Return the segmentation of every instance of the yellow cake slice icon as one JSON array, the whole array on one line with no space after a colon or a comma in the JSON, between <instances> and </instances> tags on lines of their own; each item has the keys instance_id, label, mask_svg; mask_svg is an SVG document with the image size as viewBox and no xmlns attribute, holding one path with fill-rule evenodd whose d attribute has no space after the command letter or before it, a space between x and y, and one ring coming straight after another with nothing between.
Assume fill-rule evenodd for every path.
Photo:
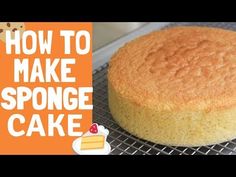
<instances>
[{"instance_id":1,"label":"yellow cake slice icon","mask_svg":"<svg viewBox=\"0 0 236 177\"><path fill-rule=\"evenodd\" d=\"M82 137L81 141L81 145L80 149L82 150L97 149L103 149L104 147L105 141L105 137L101 135L96 135L94 136L86 136Z\"/></svg>"},{"instance_id":2,"label":"yellow cake slice icon","mask_svg":"<svg viewBox=\"0 0 236 177\"><path fill-rule=\"evenodd\" d=\"M103 126L96 123L93 123L87 132L85 133L80 137L79 137L73 141L72 146L73 150L78 154L83 155L106 155L110 153L111 151L111 147L109 143L107 141L107 137L110 131Z\"/></svg>"}]
</instances>

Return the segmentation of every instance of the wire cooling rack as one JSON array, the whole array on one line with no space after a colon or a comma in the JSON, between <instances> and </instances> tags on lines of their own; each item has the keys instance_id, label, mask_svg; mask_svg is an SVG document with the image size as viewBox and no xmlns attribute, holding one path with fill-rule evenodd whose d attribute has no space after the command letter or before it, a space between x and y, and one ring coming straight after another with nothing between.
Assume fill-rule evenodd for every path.
<instances>
[{"instance_id":1,"label":"wire cooling rack","mask_svg":"<svg viewBox=\"0 0 236 177\"><path fill-rule=\"evenodd\" d=\"M107 92L107 70L108 64L106 63L94 71L93 72L93 82L94 92L93 99L94 109L93 113L94 121L105 126L110 132L107 140L110 144L112 149L110 154L113 155L236 155L236 139L234 140L219 144L209 146L193 147L186 148L186 147L165 146L153 143L136 137L130 134L120 127L116 123L113 119L109 111L108 105ZM180 25L193 25L210 26L221 27L227 29L231 29L236 30L236 23L173 23L167 26Z\"/></svg>"}]
</instances>

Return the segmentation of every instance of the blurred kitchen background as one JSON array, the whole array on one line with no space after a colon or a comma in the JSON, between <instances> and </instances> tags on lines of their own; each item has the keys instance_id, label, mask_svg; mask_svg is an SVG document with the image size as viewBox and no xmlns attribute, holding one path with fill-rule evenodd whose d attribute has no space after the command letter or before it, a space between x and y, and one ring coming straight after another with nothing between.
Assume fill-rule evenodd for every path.
<instances>
[{"instance_id":1,"label":"blurred kitchen background","mask_svg":"<svg viewBox=\"0 0 236 177\"><path fill-rule=\"evenodd\" d=\"M146 24L147 23L139 22L105 22L107 23L101 22L96 22L98 23L93 23L93 51L95 51L100 48L119 38L136 29Z\"/></svg>"}]
</instances>

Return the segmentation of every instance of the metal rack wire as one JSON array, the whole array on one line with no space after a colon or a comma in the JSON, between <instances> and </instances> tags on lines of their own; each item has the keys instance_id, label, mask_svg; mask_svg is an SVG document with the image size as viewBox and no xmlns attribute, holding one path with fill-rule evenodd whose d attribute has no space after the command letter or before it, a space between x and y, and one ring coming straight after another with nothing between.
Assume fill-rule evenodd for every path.
<instances>
[{"instance_id":1,"label":"metal rack wire","mask_svg":"<svg viewBox=\"0 0 236 177\"><path fill-rule=\"evenodd\" d=\"M165 146L149 142L145 140L140 139L130 134L117 125L113 119L109 111L108 105L107 94L107 69L108 65L107 63L97 69L93 73L93 81L94 93L93 97L94 105L94 109L93 113L94 121L105 126L105 127L109 129L110 133L107 139L110 144L112 148L111 155L230 155L236 154L236 139L234 140L219 144L208 146L189 148L183 147ZM232 29L236 30L236 23L194 23L194 25L201 25L221 27L228 29ZM188 25L191 23L180 23L174 24L171 25L181 25L185 24Z\"/></svg>"}]
</instances>

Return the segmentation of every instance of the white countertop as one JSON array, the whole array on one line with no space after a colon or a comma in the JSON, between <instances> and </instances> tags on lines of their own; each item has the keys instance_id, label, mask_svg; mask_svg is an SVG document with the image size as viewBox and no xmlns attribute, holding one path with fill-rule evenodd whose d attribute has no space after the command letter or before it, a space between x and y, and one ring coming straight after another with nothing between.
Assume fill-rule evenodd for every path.
<instances>
[{"instance_id":1,"label":"white countertop","mask_svg":"<svg viewBox=\"0 0 236 177\"><path fill-rule=\"evenodd\" d=\"M93 51L94 51L117 39L134 30L147 23L135 22L101 22L95 22L97 23L93 23Z\"/></svg>"}]
</instances>

